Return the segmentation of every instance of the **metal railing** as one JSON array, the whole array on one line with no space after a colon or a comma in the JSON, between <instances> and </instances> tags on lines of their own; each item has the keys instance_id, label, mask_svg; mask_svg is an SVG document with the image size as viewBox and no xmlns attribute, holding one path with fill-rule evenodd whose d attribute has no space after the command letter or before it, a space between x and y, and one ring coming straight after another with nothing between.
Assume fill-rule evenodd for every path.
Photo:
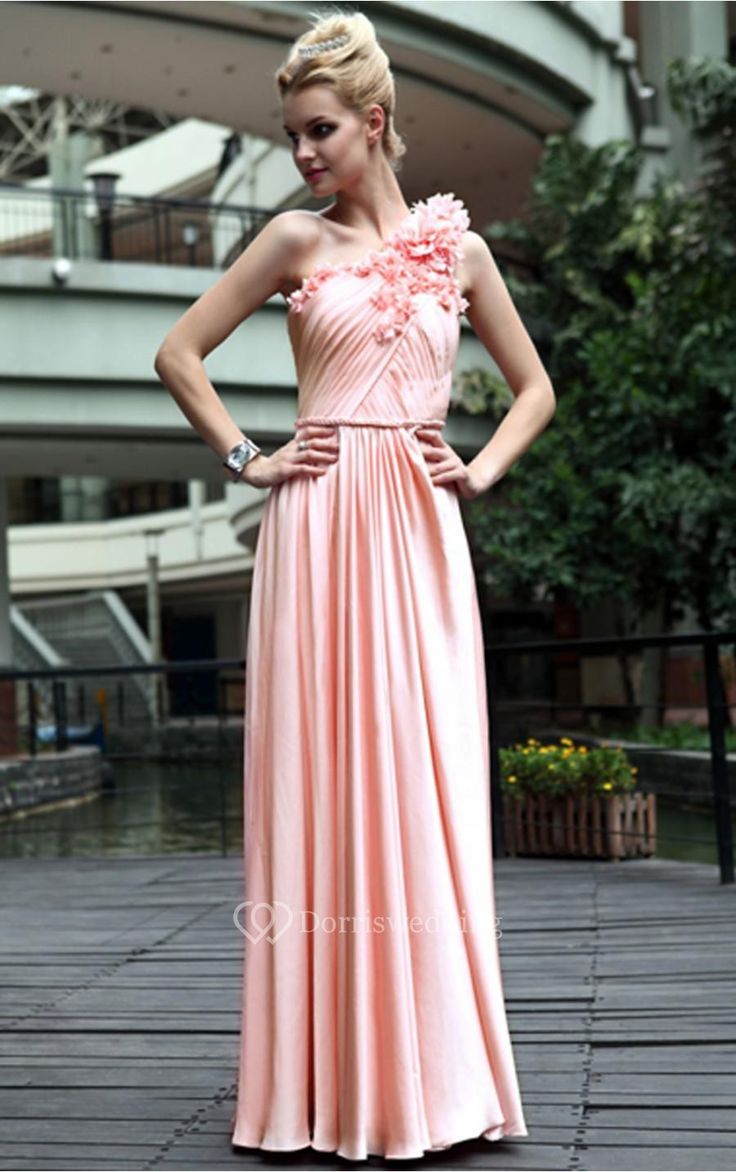
<instances>
[{"instance_id":1,"label":"metal railing","mask_svg":"<svg viewBox=\"0 0 736 1172\"><path fill-rule=\"evenodd\" d=\"M39 189L8 181L0 181L0 256L17 256L144 263L193 267L227 268L258 234L268 221L285 208L266 208L190 198L143 196L113 193L100 200L93 190L59 187ZM506 250L502 241L494 243L494 253L506 275L539 276L536 266Z\"/></svg>"},{"instance_id":2,"label":"metal railing","mask_svg":"<svg viewBox=\"0 0 736 1172\"><path fill-rule=\"evenodd\" d=\"M93 191L62 187L41 190L6 181L0 181L0 257L18 256L130 262L193 267L226 268L278 211L208 200L114 194L100 206Z\"/></svg>"},{"instance_id":3,"label":"metal railing","mask_svg":"<svg viewBox=\"0 0 736 1172\"><path fill-rule=\"evenodd\" d=\"M54 748L61 753L71 744L70 720L86 721L96 705L84 687L85 678L109 676L116 686L104 699L104 727L97 741L112 760L136 757L156 758L154 750L145 746L146 735L155 732L156 723L132 720L126 711L122 678L131 674L153 675L162 694L160 705L156 706L162 730L210 723L215 731L215 747L232 716L242 723L246 662L242 659L216 659L90 668L58 667L29 671L0 669L0 689L10 681L26 696L25 711L14 721L20 741L30 755L38 753L39 729L38 697L46 692L46 729L52 728ZM487 692L490 739L492 828L494 853L498 858L505 853L504 844L499 725L503 710L513 710L518 721L541 711L554 719L558 712L600 715L612 708L620 713L621 705L586 704L573 700L538 699L506 700L497 694L497 667L502 658L537 655L547 658L563 652L575 664L585 657L630 655L648 648L697 647L703 657L705 689L703 706L707 709L712 803L720 881L726 885L734 882L732 815L725 735L728 704L723 695L719 670L719 647L736 645L736 632L700 632L691 634L636 636L485 644ZM641 751L653 754L669 751L655 746L642 746ZM227 826L221 823L221 840L226 854ZM228 819L222 794L218 819ZM689 838L683 841L711 845L710 840ZM0 726L0 736L8 732Z\"/></svg>"}]
</instances>

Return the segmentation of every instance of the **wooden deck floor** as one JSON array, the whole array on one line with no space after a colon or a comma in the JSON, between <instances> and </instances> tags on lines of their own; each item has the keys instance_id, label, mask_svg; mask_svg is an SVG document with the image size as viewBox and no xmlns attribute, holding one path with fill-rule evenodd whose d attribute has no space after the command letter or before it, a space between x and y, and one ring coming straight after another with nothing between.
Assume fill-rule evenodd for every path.
<instances>
[{"instance_id":1,"label":"wooden deck floor","mask_svg":"<svg viewBox=\"0 0 736 1172\"><path fill-rule=\"evenodd\" d=\"M493 1144L475 1139L404 1165L373 1157L363 1165L307 1149L295 1154L230 1149L229 1134L238 1041L242 939L231 918L242 892L240 857L169 856L152 858L0 862L0 1169L228 1169L262 1167L466 1167L504 1169L736 1169L736 890L719 884L716 867L645 859L618 863L538 859L502 859L496 865L496 893L506 1000L530 1136Z\"/></svg>"}]
</instances>

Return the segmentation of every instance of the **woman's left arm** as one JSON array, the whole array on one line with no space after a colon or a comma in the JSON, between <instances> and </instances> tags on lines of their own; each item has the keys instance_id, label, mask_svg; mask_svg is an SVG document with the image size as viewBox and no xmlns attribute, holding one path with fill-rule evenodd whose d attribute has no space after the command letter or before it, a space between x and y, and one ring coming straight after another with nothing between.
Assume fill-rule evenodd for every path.
<instances>
[{"instance_id":1,"label":"woman's left arm","mask_svg":"<svg viewBox=\"0 0 736 1172\"><path fill-rule=\"evenodd\" d=\"M486 241L475 231L467 231L464 237L461 267L465 278L464 294L470 304L464 312L476 335L494 360L516 399L488 442L466 466L456 457L454 470L440 447L445 443L437 434L423 436L419 428L416 435L427 440L429 460L437 462L435 484L457 480L459 493L468 498L478 496L499 480L547 426L557 409L554 389L533 342L522 321Z\"/></svg>"}]
</instances>

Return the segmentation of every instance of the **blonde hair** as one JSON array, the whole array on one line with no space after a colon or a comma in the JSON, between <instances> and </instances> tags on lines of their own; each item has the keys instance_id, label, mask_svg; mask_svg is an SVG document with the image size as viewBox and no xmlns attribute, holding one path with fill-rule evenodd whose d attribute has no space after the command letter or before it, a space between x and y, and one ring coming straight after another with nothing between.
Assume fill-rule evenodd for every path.
<instances>
[{"instance_id":1,"label":"blonde hair","mask_svg":"<svg viewBox=\"0 0 736 1172\"><path fill-rule=\"evenodd\" d=\"M275 81L280 97L319 84L332 86L342 103L361 115L374 103L380 104L386 118L381 148L394 172L400 169L400 161L406 150L406 144L394 127L395 87L388 56L379 44L372 22L362 12L338 12L327 16L312 12L312 26L293 43L286 59L275 73ZM336 38L343 42L310 52L300 54L300 48L306 49Z\"/></svg>"}]
</instances>

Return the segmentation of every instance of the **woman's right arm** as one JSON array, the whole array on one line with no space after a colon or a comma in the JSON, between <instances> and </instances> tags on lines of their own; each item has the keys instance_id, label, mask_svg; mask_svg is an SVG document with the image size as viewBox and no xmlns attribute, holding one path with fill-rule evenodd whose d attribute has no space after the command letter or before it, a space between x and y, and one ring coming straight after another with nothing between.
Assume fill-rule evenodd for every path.
<instances>
[{"instance_id":1,"label":"woman's right arm","mask_svg":"<svg viewBox=\"0 0 736 1172\"><path fill-rule=\"evenodd\" d=\"M190 306L165 337L155 356L154 369L186 417L202 438L222 460L244 436L225 407L205 371L203 360L246 319L292 278L296 261L315 245L310 237L319 230L304 213L285 211L273 218L215 283ZM312 463L319 454L310 443L311 451L298 452L293 439L270 457L260 453L246 464L242 479L259 487L266 487L298 472L312 471ZM223 468L224 476L231 474Z\"/></svg>"}]
</instances>

